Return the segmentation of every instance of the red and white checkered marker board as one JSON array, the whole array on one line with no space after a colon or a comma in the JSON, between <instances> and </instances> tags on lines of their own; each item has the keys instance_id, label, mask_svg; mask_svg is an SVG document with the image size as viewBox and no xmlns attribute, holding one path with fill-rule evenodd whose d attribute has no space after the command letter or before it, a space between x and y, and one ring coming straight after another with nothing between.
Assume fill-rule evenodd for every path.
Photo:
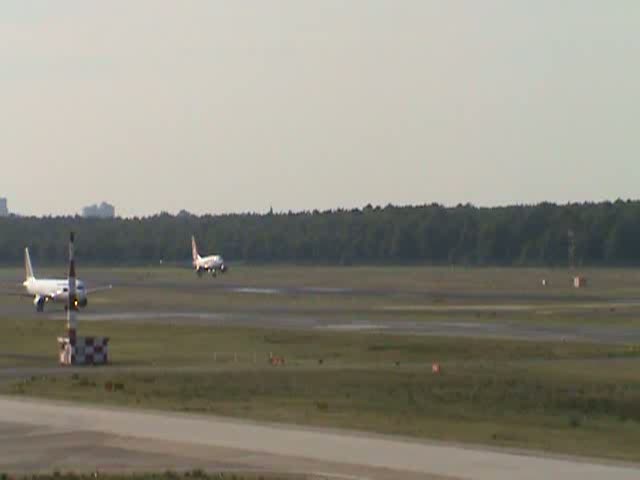
<instances>
[{"instance_id":1,"label":"red and white checkered marker board","mask_svg":"<svg viewBox=\"0 0 640 480\"><path fill-rule=\"evenodd\" d=\"M108 347L109 337L75 337L75 342L70 337L59 337L58 340L60 348L60 364L65 365L99 365L108 363Z\"/></svg>"}]
</instances>

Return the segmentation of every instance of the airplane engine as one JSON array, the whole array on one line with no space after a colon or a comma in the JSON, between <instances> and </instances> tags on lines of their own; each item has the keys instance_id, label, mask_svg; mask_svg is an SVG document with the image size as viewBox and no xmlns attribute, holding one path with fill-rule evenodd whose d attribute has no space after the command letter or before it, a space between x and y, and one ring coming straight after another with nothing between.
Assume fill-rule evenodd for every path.
<instances>
[{"instance_id":1,"label":"airplane engine","mask_svg":"<svg viewBox=\"0 0 640 480\"><path fill-rule=\"evenodd\" d=\"M220 268L220 272L223 273L227 273L225 272L229 269L228 268L225 264L221 264Z\"/></svg>"}]
</instances>

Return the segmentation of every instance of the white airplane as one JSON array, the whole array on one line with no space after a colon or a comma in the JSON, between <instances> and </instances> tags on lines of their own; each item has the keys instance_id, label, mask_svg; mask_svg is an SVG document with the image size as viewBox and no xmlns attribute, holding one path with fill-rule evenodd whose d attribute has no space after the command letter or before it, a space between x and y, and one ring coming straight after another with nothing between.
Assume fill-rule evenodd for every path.
<instances>
[{"instance_id":1,"label":"white airplane","mask_svg":"<svg viewBox=\"0 0 640 480\"><path fill-rule=\"evenodd\" d=\"M32 266L28 248L25 248L25 263L26 279L23 283L28 295L34 297L33 303L36 307L36 312L43 312L45 303L51 302L68 305L69 295L69 279L39 279L35 277ZM87 289L83 281L77 279L76 284L76 307L86 307L88 303L88 294L99 290L112 289L111 285L90 290Z\"/></svg>"},{"instance_id":2,"label":"white airplane","mask_svg":"<svg viewBox=\"0 0 640 480\"><path fill-rule=\"evenodd\" d=\"M198 252L196 242L194 236L192 236L192 252L193 266L199 277L205 272L210 272L215 277L219 271L219 273L225 273L228 269L222 256L218 255L212 255L204 257L201 257Z\"/></svg>"}]
</instances>

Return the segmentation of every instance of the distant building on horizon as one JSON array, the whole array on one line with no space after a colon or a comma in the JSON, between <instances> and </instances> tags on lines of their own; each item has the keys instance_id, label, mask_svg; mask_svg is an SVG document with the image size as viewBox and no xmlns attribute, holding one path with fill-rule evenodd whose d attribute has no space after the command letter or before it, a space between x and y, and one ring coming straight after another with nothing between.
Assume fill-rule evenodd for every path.
<instances>
[{"instance_id":1,"label":"distant building on horizon","mask_svg":"<svg viewBox=\"0 0 640 480\"><path fill-rule=\"evenodd\" d=\"M0 197L0 217L5 217L9 215L9 213L7 203L7 199L5 198Z\"/></svg>"},{"instance_id":2,"label":"distant building on horizon","mask_svg":"<svg viewBox=\"0 0 640 480\"><path fill-rule=\"evenodd\" d=\"M115 218L115 207L107 202L102 202L100 205L96 204L84 207L82 210L82 216L88 218Z\"/></svg>"}]
</instances>

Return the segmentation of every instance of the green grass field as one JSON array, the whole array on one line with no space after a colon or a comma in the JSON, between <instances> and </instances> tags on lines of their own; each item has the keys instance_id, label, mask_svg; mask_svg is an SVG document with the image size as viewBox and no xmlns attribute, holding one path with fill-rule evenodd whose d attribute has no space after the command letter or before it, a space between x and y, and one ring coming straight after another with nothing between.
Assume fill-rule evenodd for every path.
<instances>
[{"instance_id":1,"label":"green grass field","mask_svg":"<svg viewBox=\"0 0 640 480\"><path fill-rule=\"evenodd\" d=\"M29 300L9 295L0 301L0 317L0 393L234 416L262 420L357 429L386 433L640 461L640 351L637 346L393 335L377 333L299 331L182 325L179 315L159 325L151 318L142 323L94 321L80 321L82 335L110 335L112 365L69 371L57 366L56 336L63 334L63 321L36 315ZM140 312L183 312L248 313L254 316L309 316L373 321L378 320L529 322L539 324L640 326L640 269L597 269L578 271L563 269L499 269L495 268L235 266L225 277L198 279L191 270L157 266L131 269L84 268L80 265L80 276L93 285L114 283L115 289L91 296L87 313ZM14 288L23 277L20 269L0 269L0 285ZM571 277L578 272L587 276L589 287L578 290L571 287ZM349 292L302 293L298 288L345 289ZM270 366L267 361L270 353L286 358L284 367ZM282 289L277 293L235 291L236 287ZM433 361L442 365L442 375L431 374ZM37 273L65 275L63 270L46 269ZM541 278L548 279L549 286L541 287Z\"/></svg>"},{"instance_id":2,"label":"green grass field","mask_svg":"<svg viewBox=\"0 0 640 480\"><path fill-rule=\"evenodd\" d=\"M640 461L640 349L629 346L612 346L581 343L484 340L353 333L327 333L209 327L91 322L82 333L111 336L111 367L91 367L72 372L26 373L23 378L0 384L3 393L128 406L225 415L262 420L355 429L419 437L527 448ZM3 320L0 324L0 349L3 366L55 366L55 338L63 325L53 321ZM285 367L272 367L267 361L270 352L285 358ZM433 361L441 364L442 373L436 376L430 371Z\"/></svg>"}]
</instances>

